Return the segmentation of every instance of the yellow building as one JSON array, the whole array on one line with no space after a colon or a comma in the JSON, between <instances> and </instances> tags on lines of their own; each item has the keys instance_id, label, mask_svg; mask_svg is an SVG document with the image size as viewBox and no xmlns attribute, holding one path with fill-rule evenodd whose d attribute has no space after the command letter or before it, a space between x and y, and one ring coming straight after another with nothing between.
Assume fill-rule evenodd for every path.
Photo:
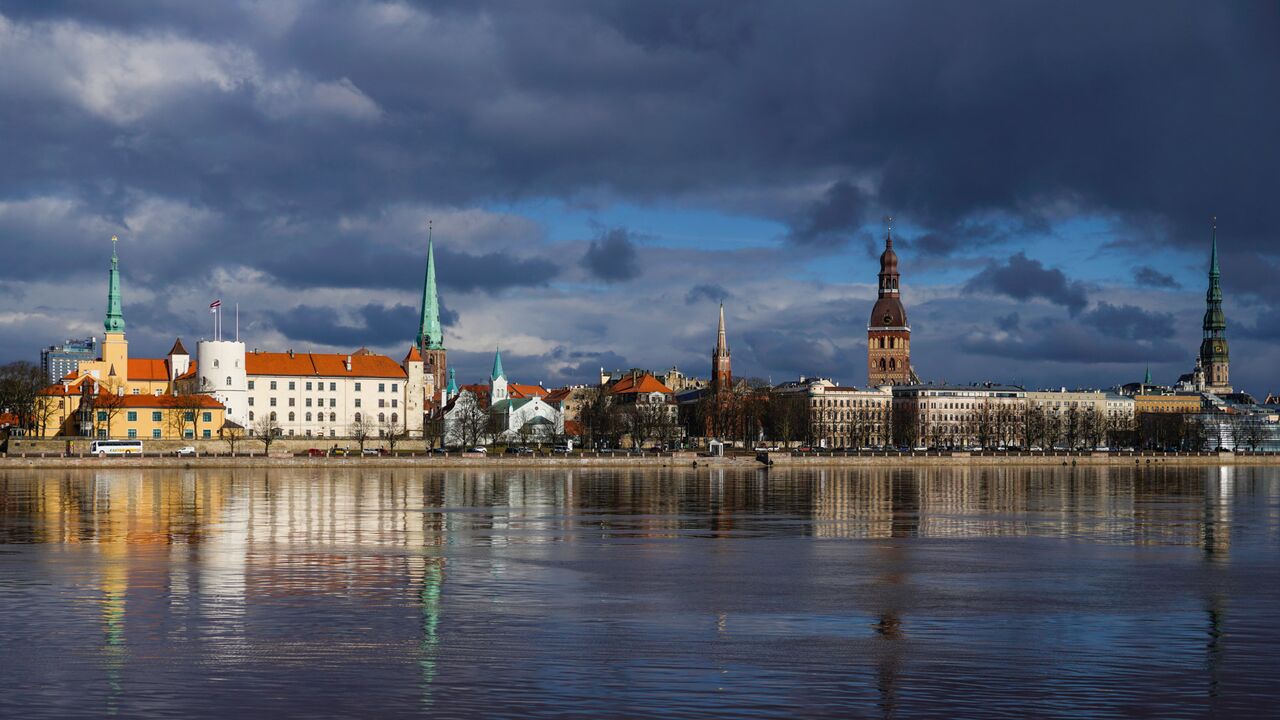
<instances>
[{"instance_id":1,"label":"yellow building","mask_svg":"<svg viewBox=\"0 0 1280 720\"><path fill-rule=\"evenodd\" d=\"M1202 405L1201 396L1196 393L1172 393L1166 394L1151 393L1134 395L1134 412L1136 416L1145 413L1163 413L1167 414L1190 413L1197 413L1201 411Z\"/></svg>"}]
</instances>

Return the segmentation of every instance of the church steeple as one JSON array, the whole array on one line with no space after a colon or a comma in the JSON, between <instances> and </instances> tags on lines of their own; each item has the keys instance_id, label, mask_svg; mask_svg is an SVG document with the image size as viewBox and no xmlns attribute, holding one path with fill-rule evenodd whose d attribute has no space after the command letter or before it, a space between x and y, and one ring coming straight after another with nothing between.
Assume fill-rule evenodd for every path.
<instances>
[{"instance_id":1,"label":"church steeple","mask_svg":"<svg viewBox=\"0 0 1280 720\"><path fill-rule=\"evenodd\" d=\"M422 297L418 343L422 351L443 349L443 338L436 281L433 240L429 225L428 257Z\"/></svg>"},{"instance_id":2,"label":"church steeple","mask_svg":"<svg viewBox=\"0 0 1280 720\"><path fill-rule=\"evenodd\" d=\"M1226 326L1225 315L1222 308L1222 294L1220 282L1220 273L1216 239L1216 216L1212 223L1211 252L1208 276L1209 283L1206 293L1206 309L1202 325L1202 342L1199 354L1199 360L1204 370L1206 387L1211 392L1232 392L1229 380L1229 356L1228 345L1225 335Z\"/></svg>"},{"instance_id":3,"label":"church steeple","mask_svg":"<svg viewBox=\"0 0 1280 720\"><path fill-rule=\"evenodd\" d=\"M880 270L878 276L878 298L873 306L868 325L868 384L875 386L906 384L915 381L915 376L910 364L910 330L905 309L900 298L900 286L899 259L893 247L892 230L892 218L887 218L885 248L880 257Z\"/></svg>"},{"instance_id":4,"label":"church steeple","mask_svg":"<svg viewBox=\"0 0 1280 720\"><path fill-rule=\"evenodd\" d=\"M712 391L717 394L730 391L732 387L732 381L730 353L725 326L724 307L722 302L719 309L719 315L717 341L712 357Z\"/></svg>"},{"instance_id":5,"label":"church steeple","mask_svg":"<svg viewBox=\"0 0 1280 720\"><path fill-rule=\"evenodd\" d=\"M123 333L125 329L125 322L123 317L121 301L118 257L116 247L118 240L117 236L112 236L113 247L109 275L108 300L104 324L105 332L110 333Z\"/></svg>"},{"instance_id":6,"label":"church steeple","mask_svg":"<svg viewBox=\"0 0 1280 720\"><path fill-rule=\"evenodd\" d=\"M505 373L503 368L500 350L496 349L492 368L491 379L494 380L505 377Z\"/></svg>"}]
</instances>

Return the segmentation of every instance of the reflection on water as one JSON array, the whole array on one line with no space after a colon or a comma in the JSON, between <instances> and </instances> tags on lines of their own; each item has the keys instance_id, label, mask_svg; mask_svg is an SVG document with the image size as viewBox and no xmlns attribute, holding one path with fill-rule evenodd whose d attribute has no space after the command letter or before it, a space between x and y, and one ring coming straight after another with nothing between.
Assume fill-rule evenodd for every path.
<instances>
[{"instance_id":1,"label":"reflection on water","mask_svg":"<svg viewBox=\"0 0 1280 720\"><path fill-rule=\"evenodd\" d=\"M1142 714L1169 716L1240 712L1274 704L1280 568L1280 474L1270 468L1035 468L590 471L261 470L5 472L0 480L0 716L53 717L86 716L554 716L894 715L983 716Z\"/></svg>"}]
</instances>

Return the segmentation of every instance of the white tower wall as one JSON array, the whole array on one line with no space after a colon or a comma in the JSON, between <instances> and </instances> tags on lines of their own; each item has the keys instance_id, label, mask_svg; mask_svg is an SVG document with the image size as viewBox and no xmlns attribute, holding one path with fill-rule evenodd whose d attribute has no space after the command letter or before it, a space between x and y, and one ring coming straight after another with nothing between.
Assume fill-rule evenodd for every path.
<instances>
[{"instance_id":1,"label":"white tower wall","mask_svg":"<svg viewBox=\"0 0 1280 720\"><path fill-rule=\"evenodd\" d=\"M199 341L197 352L197 380L199 389L210 394L225 406L227 419L248 428L247 383L245 368L245 345L242 341Z\"/></svg>"}]
</instances>

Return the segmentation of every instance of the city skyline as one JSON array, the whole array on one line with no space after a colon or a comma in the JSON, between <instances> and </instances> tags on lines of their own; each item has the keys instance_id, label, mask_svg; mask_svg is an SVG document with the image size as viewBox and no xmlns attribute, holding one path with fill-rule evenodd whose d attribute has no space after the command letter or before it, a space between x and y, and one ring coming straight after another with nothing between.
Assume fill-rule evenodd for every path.
<instances>
[{"instance_id":1,"label":"city skyline","mask_svg":"<svg viewBox=\"0 0 1280 720\"><path fill-rule=\"evenodd\" d=\"M737 375L789 380L802 373L864 383L867 312L874 302L882 216L892 213L912 331L912 362L923 379L1105 387L1139 379L1146 366L1164 384L1193 368L1200 342L1211 217L1216 214L1233 385L1261 397L1276 390L1276 213L1268 201L1280 111L1262 90L1279 69L1273 8L1185 6L1183 14L1090 6L1073 18L1077 48L1045 40L1060 11L1042 7L966 10L962 19L983 52L937 39L951 10L838 8L774 18L762 7L663 9L504 9L432 11L400 5L342 4L332 12L257 16L247 7L210 25L182 8L136 16L126 9L60 12L0 3L0 52L16 70L0 83L7 105L28 109L5 120L10 172L0 177L0 235L8 256L0 300L2 361L37 359L40 347L100 333L105 238L119 233L128 334L138 354L157 357L179 337L208 335L208 302L240 303L244 339L261 348L346 352L363 345L397 358L414 339L429 219L433 221L445 341L461 381L483 378L497 345L512 377L553 386L590 380L598 368L671 367L707 378L717 307L724 300ZM571 61L522 29L530 23L582 36L583 56ZM1037 66L1037 90L1016 69L1035 42L1048 45L1040 62L1076 62L1076 76ZM792 79L822 63L848 68L840 84ZM914 32L935 41L927 58L893 45ZM303 37L342 49L331 58L308 52ZM847 39L816 30L818 19L848 29ZM781 49L797 36L814 39L794 57ZM1141 21L1145 31L1133 37L1113 28ZM777 67L776 83L750 69ZM1071 101L1071 124L1054 118ZM155 67L180 67L157 80Z\"/></svg>"}]
</instances>

